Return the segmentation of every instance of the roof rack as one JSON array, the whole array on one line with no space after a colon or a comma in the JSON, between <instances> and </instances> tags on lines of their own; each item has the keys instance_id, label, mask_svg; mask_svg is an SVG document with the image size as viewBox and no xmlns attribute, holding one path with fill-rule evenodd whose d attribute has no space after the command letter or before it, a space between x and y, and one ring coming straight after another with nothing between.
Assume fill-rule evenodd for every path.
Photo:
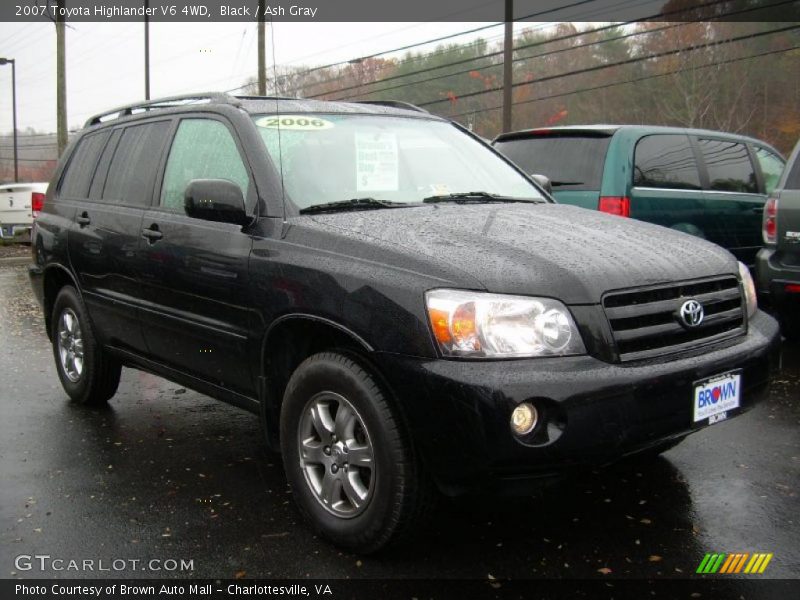
<instances>
[{"instance_id":1,"label":"roof rack","mask_svg":"<svg viewBox=\"0 0 800 600\"><path fill-rule=\"evenodd\" d=\"M242 100L284 100L302 100L304 99L294 97L282 96L271 96L249 95L236 95L234 98Z\"/></svg>"},{"instance_id":2,"label":"roof rack","mask_svg":"<svg viewBox=\"0 0 800 600\"><path fill-rule=\"evenodd\" d=\"M134 111L139 110L146 111L155 109L170 108L203 101L228 104L238 105L239 101L234 97L222 92L210 92L206 93L201 93L168 97L126 105L97 114L89 118L83 127L87 127L101 123L108 117L120 118L134 114Z\"/></svg>"},{"instance_id":3,"label":"roof rack","mask_svg":"<svg viewBox=\"0 0 800 600\"><path fill-rule=\"evenodd\" d=\"M426 109L407 102L391 100L358 100L353 102L357 104L362 104L384 106L403 109L430 114Z\"/></svg>"}]
</instances>

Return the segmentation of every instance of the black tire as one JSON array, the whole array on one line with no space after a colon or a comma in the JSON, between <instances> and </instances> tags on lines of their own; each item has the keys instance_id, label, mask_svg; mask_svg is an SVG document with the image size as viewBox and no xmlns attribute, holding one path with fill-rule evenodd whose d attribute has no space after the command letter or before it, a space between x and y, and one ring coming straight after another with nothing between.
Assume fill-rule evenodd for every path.
<instances>
[{"instance_id":1,"label":"black tire","mask_svg":"<svg viewBox=\"0 0 800 600\"><path fill-rule=\"evenodd\" d=\"M64 389L73 401L87 405L103 405L115 394L120 380L121 368L120 362L109 356L97 342L85 307L75 288L71 286L64 286L59 292L54 303L51 322L51 338L57 373ZM76 319L82 342L82 366L80 372L73 370L70 375L63 364L60 356L61 348L59 342L62 317L65 313Z\"/></svg>"},{"instance_id":2,"label":"black tire","mask_svg":"<svg viewBox=\"0 0 800 600\"><path fill-rule=\"evenodd\" d=\"M400 540L410 533L432 512L436 492L414 455L402 416L379 384L377 379L358 359L335 352L324 352L308 358L293 373L287 386L281 408L280 433L283 461L287 477L300 512L319 534L342 548L359 553L371 553ZM333 394L345 399L353 408L371 443L374 471L370 471L370 491L360 512L349 517L333 514L332 508L326 508L319 492L314 491L306 469L301 464L300 429L310 419L312 403L325 394ZM323 465L318 472L328 474L328 468Z\"/></svg>"},{"instance_id":3,"label":"black tire","mask_svg":"<svg viewBox=\"0 0 800 600\"><path fill-rule=\"evenodd\" d=\"M786 339L792 342L796 342L800 341L800 310L800 302L783 308L778 315L780 324L781 332Z\"/></svg>"}]
</instances>

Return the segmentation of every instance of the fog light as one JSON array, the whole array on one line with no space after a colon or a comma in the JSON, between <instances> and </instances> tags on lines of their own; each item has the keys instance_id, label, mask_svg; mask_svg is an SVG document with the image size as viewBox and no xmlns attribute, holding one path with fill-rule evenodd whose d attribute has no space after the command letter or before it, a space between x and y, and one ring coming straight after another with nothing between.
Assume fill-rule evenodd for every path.
<instances>
[{"instance_id":1,"label":"fog light","mask_svg":"<svg viewBox=\"0 0 800 600\"><path fill-rule=\"evenodd\" d=\"M511 416L511 427L515 434L521 436L530 433L535 427L537 423L538 417L537 411L535 407L529 403L523 402L514 409Z\"/></svg>"}]
</instances>

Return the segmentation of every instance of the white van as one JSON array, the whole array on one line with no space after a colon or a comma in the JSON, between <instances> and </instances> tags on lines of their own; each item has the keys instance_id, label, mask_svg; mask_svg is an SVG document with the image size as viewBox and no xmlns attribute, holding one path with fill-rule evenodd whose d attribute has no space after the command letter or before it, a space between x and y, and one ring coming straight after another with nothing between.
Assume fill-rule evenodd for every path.
<instances>
[{"instance_id":1,"label":"white van","mask_svg":"<svg viewBox=\"0 0 800 600\"><path fill-rule=\"evenodd\" d=\"M0 238L7 239L15 239L28 242L33 221L43 206L48 183L12 183L0 185Z\"/></svg>"}]
</instances>

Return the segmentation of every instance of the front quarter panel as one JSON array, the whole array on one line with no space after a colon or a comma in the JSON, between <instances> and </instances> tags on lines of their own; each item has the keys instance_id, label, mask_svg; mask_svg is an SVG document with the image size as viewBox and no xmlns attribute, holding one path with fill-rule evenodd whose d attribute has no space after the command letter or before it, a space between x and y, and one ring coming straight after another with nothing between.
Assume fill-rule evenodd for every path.
<instances>
[{"instance_id":1,"label":"front quarter panel","mask_svg":"<svg viewBox=\"0 0 800 600\"><path fill-rule=\"evenodd\" d=\"M426 270L411 257L332 233L289 225L281 238L259 237L255 239L250 264L255 305L259 307L264 331L275 319L293 314L311 315L334 322L364 340L374 349L408 355L434 358L436 354L424 311L424 290L440 287L464 287L463 283L436 271L430 264Z\"/></svg>"}]
</instances>

